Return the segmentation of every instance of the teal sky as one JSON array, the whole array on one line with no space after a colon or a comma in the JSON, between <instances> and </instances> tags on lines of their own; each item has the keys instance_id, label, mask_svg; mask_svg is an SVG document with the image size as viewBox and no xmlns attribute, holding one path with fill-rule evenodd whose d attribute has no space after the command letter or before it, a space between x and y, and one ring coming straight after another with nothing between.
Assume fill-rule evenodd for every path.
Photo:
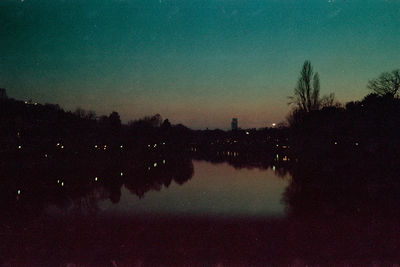
<instances>
[{"instance_id":1,"label":"teal sky","mask_svg":"<svg viewBox=\"0 0 400 267\"><path fill-rule=\"evenodd\" d=\"M339 101L359 100L368 93L366 83L382 72L400 68L400 0L317 0L95 0L0 0L0 87L6 88L9 96L19 99L32 99L38 102L58 103L67 110L73 110L77 107L94 110L100 115L116 110L124 121L158 113L173 123L182 123L193 128L229 128L232 117L239 117L239 127L263 127L283 120L291 108L287 106L287 96L291 95L304 60L309 59L320 76L322 94L335 93Z\"/></svg>"}]
</instances>

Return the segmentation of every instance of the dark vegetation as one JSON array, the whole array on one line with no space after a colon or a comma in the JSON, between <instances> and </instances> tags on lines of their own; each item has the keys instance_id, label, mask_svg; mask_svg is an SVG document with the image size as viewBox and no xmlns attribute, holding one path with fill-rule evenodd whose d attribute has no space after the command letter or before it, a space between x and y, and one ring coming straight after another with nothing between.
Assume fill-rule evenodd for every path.
<instances>
[{"instance_id":1,"label":"dark vegetation","mask_svg":"<svg viewBox=\"0 0 400 267\"><path fill-rule=\"evenodd\" d=\"M280 163L295 170L298 164L310 164L326 166L340 164L344 168L346 162L355 162L356 166L383 168L394 168L399 164L400 142L398 138L400 131L400 100L398 96L400 80L398 70L382 74L377 78L369 81L368 87L373 91L362 100L350 102L343 106L336 101L333 94L321 97L319 75L314 71L310 61L305 61L290 102L294 107L288 118L288 126L269 128L227 131L217 130L192 130L180 124L176 125L171 124L168 119L163 120L159 114L122 124L118 112L111 112L109 116L96 116L95 112L78 108L75 112L65 111L57 105L25 102L7 98L5 90L1 89L0 118L0 154L4 160L0 164L3 169L23 167L57 165L60 161L70 166L75 165L74 160L84 162L88 165L95 161L104 162L134 160L138 162L148 160L153 161L179 155L184 158L205 159L215 163L226 161L238 168L249 166L267 168Z\"/></svg>"},{"instance_id":2,"label":"dark vegetation","mask_svg":"<svg viewBox=\"0 0 400 267\"><path fill-rule=\"evenodd\" d=\"M400 130L399 70L381 74L378 78L369 81L368 86L373 92L360 101L352 101L343 106L336 101L333 94L321 97L319 75L314 71L310 61L305 61L290 102L294 107L288 118L288 126L269 128L225 131L219 130L192 130L180 124L176 125L171 124L168 119L163 120L159 114L122 124L118 112L113 111L107 116L96 116L95 111L88 111L78 108L75 112L65 111L57 105L25 102L7 98L5 90L1 89L0 118L0 154L4 160L0 162L2 169L17 170L21 165L25 168L43 166L44 170L50 166L57 166L61 163L70 166L79 166L78 161L90 165L100 161L102 166L108 166L114 161L121 163L131 160L135 162L155 162L166 158L195 159L204 159L215 163L227 161L235 167L256 167L267 168L280 164L287 170L295 170L299 164L313 164L317 166L325 166L340 165L342 169L352 167L350 165L380 168L397 168L399 161L400 142L398 138ZM18 179L8 179L16 184L12 187L12 195L21 186L17 184ZM345 162L352 162L348 167Z\"/></svg>"},{"instance_id":3,"label":"dark vegetation","mask_svg":"<svg viewBox=\"0 0 400 267\"><path fill-rule=\"evenodd\" d=\"M349 264L349 259L365 263L373 261L398 260L399 232L398 221L400 214L396 208L400 203L400 140L399 70L385 73L367 83L371 93L359 101L353 101L343 105L337 102L333 94L321 98L319 77L307 60L303 67L291 101L294 107L288 118L287 127L227 131L217 130L192 130L182 125L175 125L157 115L122 124L117 112L97 117L94 112L78 109L74 112L63 111L58 105L29 103L7 98L3 90L0 102L1 210L1 231L3 243L2 250L17 257L23 250L28 262L45 258L41 248L49 245L36 243L41 236L62 240L66 246L77 246L79 252L52 244L53 262L65 262L71 257L86 263L97 260L102 263L121 257L133 261L141 258L150 264L180 258L183 265L210 259L210 263L247 263L258 264L262 262L293 264L300 258L307 263L322 263ZM122 187L141 198L149 191L169 187L171 183L184 184L194 175L192 159L206 160L214 163L227 162L235 168L248 168L273 169L278 176L285 177L288 173L292 177L283 197L288 217L282 220L258 221L244 220L230 221L166 218L161 221L148 221L144 218L133 218L129 221L102 221L98 218L89 216L83 221L76 221L73 215L68 221L46 222L55 226L46 233L41 232L46 219L40 218L47 206L52 205L78 213L96 214L98 201L108 199L113 203L120 202ZM103 254L101 235L106 235L115 247L109 259L99 259L98 255ZM27 235L24 244L18 243L14 233ZM160 250L152 249L157 242L171 249ZM78 242L85 234L91 237ZM54 229L66 229L64 234ZM121 230L114 231L116 224Z\"/></svg>"}]
</instances>

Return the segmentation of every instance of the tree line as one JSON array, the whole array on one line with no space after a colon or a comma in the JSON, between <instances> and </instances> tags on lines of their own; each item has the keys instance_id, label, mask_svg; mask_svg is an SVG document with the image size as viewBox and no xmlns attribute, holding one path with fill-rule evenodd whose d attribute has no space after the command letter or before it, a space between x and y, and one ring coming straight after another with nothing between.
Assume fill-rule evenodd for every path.
<instances>
[{"instance_id":1,"label":"tree line","mask_svg":"<svg viewBox=\"0 0 400 267\"><path fill-rule=\"evenodd\" d=\"M314 70L310 61L306 60L303 65L293 95L289 97L289 103L293 108L287 118L288 125L290 130L293 147L299 152L310 155L319 156L328 151L336 151L339 155L343 155L342 150L352 150L356 147L365 151L375 153L393 151L400 147L397 137L400 133L400 100L399 96L400 82L400 69L389 72L385 72L368 82L367 87L371 92L359 101L351 101L343 105L336 100L333 93L321 97L319 75Z\"/></svg>"}]
</instances>

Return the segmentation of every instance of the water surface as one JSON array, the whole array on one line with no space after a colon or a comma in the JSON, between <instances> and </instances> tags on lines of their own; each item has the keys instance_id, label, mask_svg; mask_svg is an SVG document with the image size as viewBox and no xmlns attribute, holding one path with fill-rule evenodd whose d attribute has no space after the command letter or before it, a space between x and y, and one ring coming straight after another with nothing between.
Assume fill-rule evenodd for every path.
<instances>
[{"instance_id":1,"label":"water surface","mask_svg":"<svg viewBox=\"0 0 400 267\"><path fill-rule=\"evenodd\" d=\"M272 169L245 168L237 170L227 163L214 164L206 161L193 160L194 174L192 178L182 185L172 181L171 185L161 187L159 191L155 190L149 191L142 197L132 194L124 185L121 190L121 200L116 204L107 199L98 204L102 212L109 214L139 215L141 214L210 216L239 217L274 217L284 215L285 206L282 200L282 195L290 180L289 174L285 177L278 177Z\"/></svg>"}]
</instances>

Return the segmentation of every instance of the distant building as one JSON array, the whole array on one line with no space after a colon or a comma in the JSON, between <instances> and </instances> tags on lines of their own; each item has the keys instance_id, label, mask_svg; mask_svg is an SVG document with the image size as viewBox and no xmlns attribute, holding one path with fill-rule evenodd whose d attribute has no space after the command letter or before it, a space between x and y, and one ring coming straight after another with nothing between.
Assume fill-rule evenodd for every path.
<instances>
[{"instance_id":1,"label":"distant building","mask_svg":"<svg viewBox=\"0 0 400 267\"><path fill-rule=\"evenodd\" d=\"M2 88L0 88L0 99L7 99L6 89Z\"/></svg>"},{"instance_id":2,"label":"distant building","mask_svg":"<svg viewBox=\"0 0 400 267\"><path fill-rule=\"evenodd\" d=\"M233 130L237 130L238 128L238 119L237 118L233 118L231 124L231 129Z\"/></svg>"}]
</instances>

